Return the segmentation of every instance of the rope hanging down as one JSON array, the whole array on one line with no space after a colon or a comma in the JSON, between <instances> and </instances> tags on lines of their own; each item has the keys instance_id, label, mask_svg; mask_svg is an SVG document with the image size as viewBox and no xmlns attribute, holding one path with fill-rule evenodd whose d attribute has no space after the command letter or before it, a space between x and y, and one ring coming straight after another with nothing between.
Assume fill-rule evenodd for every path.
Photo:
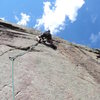
<instances>
[{"instance_id":1,"label":"rope hanging down","mask_svg":"<svg viewBox=\"0 0 100 100\"><path fill-rule=\"evenodd\" d=\"M15 100L14 87L14 59L10 60L12 61L12 90L13 100Z\"/></svg>"},{"instance_id":2,"label":"rope hanging down","mask_svg":"<svg viewBox=\"0 0 100 100\"><path fill-rule=\"evenodd\" d=\"M12 62L12 92L13 100L15 100L14 85L14 60L20 56L22 56L27 53L31 51L31 50L35 48L36 45L37 47L38 43L36 43L36 44L29 47L28 48L26 52L24 52L12 57L9 57L9 58Z\"/></svg>"}]
</instances>

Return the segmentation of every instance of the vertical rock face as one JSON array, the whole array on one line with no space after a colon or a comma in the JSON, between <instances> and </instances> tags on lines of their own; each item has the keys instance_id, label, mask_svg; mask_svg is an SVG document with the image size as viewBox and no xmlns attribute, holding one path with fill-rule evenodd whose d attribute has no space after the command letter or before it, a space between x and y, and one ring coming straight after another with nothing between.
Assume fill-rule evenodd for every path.
<instances>
[{"instance_id":1,"label":"vertical rock face","mask_svg":"<svg viewBox=\"0 0 100 100\"><path fill-rule=\"evenodd\" d=\"M14 64L14 88L15 100L100 100L100 50L98 49L91 49L87 47L74 44L68 42L64 40L57 38L54 37L54 43L57 47L57 50L52 49L50 46L47 46L43 44L34 45L37 43L35 39L36 35L40 35L40 32L32 29L24 28L19 26L4 22L0 20L0 100L13 100L12 91L12 61L8 58L11 57L15 57ZM30 50L28 49L33 48Z\"/></svg>"}]
</instances>

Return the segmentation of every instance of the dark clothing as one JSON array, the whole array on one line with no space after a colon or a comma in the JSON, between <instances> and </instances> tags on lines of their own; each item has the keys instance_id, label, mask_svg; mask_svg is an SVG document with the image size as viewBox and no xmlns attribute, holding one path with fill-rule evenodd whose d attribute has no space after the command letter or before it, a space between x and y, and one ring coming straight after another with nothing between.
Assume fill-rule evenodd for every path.
<instances>
[{"instance_id":1,"label":"dark clothing","mask_svg":"<svg viewBox=\"0 0 100 100\"><path fill-rule=\"evenodd\" d=\"M52 39L52 34L51 36L50 31L47 31L45 32L39 37L43 39L41 40L45 40L46 38L46 41L51 43Z\"/></svg>"},{"instance_id":2,"label":"dark clothing","mask_svg":"<svg viewBox=\"0 0 100 100\"><path fill-rule=\"evenodd\" d=\"M49 31L45 31L47 32L44 32L41 36L42 39L46 38L47 40L51 40L52 38L52 37Z\"/></svg>"},{"instance_id":3,"label":"dark clothing","mask_svg":"<svg viewBox=\"0 0 100 100\"><path fill-rule=\"evenodd\" d=\"M40 43L44 43L43 44L56 50L57 48L57 46L53 44L52 36L50 32L50 30L49 30L45 32L41 35L37 37L37 41Z\"/></svg>"}]
</instances>

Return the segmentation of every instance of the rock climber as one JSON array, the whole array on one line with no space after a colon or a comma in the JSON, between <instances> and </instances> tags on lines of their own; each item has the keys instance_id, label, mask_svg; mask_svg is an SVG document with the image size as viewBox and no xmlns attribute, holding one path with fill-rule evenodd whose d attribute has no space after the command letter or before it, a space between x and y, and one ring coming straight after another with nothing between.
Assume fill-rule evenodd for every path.
<instances>
[{"instance_id":1,"label":"rock climber","mask_svg":"<svg viewBox=\"0 0 100 100\"><path fill-rule=\"evenodd\" d=\"M45 42L43 43L47 42L51 44L53 43L52 38L52 36L49 29L47 32L46 30L43 34L36 37L38 42L40 42L38 43Z\"/></svg>"}]
</instances>

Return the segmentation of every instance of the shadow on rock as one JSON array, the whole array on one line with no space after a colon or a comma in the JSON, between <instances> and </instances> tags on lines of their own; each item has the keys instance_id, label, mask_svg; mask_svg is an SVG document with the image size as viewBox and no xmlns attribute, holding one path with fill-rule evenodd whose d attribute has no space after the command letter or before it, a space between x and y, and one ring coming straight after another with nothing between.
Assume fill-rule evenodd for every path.
<instances>
[{"instance_id":1,"label":"shadow on rock","mask_svg":"<svg viewBox=\"0 0 100 100\"><path fill-rule=\"evenodd\" d=\"M45 43L43 43L44 45L51 48L55 50L57 49L57 46L53 44Z\"/></svg>"}]
</instances>

